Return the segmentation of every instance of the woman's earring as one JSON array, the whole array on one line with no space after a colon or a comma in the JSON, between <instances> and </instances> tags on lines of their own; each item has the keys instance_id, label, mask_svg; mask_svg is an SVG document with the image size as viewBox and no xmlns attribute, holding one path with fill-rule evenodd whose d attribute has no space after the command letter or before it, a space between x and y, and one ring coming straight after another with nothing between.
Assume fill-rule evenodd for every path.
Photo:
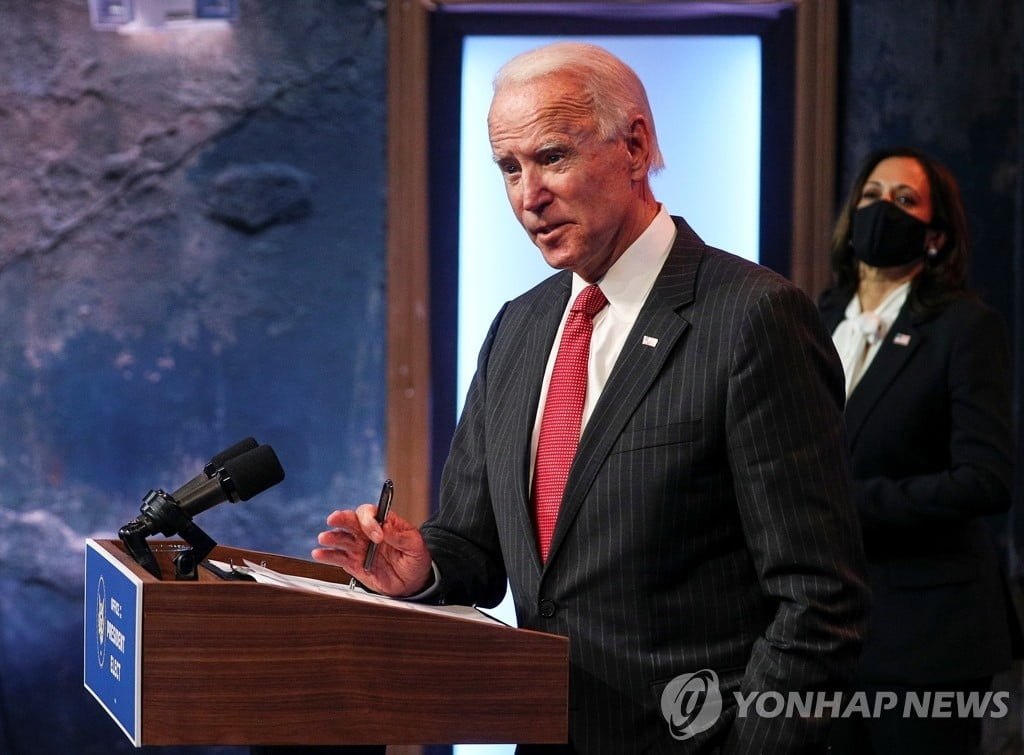
<instances>
[{"instance_id":1,"label":"woman's earring","mask_svg":"<svg viewBox=\"0 0 1024 755\"><path fill-rule=\"evenodd\" d=\"M939 251L938 248L932 245L927 248L927 255L932 258L936 257Z\"/></svg>"}]
</instances>

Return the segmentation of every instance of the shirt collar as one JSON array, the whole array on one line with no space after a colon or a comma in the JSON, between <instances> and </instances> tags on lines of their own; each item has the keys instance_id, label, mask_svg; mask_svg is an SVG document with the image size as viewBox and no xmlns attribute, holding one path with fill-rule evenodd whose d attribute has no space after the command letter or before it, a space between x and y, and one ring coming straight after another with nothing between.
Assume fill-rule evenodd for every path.
<instances>
[{"instance_id":1,"label":"shirt collar","mask_svg":"<svg viewBox=\"0 0 1024 755\"><path fill-rule=\"evenodd\" d=\"M623 317L634 317L638 314L667 258L676 237L675 224L665 207L661 205L658 213L649 225L626 250L598 282L602 291L609 302L609 309L617 310ZM570 302L589 284L574 272Z\"/></svg>"},{"instance_id":2,"label":"shirt collar","mask_svg":"<svg viewBox=\"0 0 1024 755\"><path fill-rule=\"evenodd\" d=\"M907 298L911 283L910 281L906 281L889 293L879 306L873 311L889 328L894 322ZM853 319L862 313L859 296L855 293L848 304L844 314L847 319Z\"/></svg>"},{"instance_id":3,"label":"shirt collar","mask_svg":"<svg viewBox=\"0 0 1024 755\"><path fill-rule=\"evenodd\" d=\"M863 313L858 295L854 294L847 306L843 325L848 325L856 332L862 335L869 345L873 346L883 341L896 319L909 293L910 283L909 280L891 291L875 310ZM846 332L844 328L836 332Z\"/></svg>"}]
</instances>

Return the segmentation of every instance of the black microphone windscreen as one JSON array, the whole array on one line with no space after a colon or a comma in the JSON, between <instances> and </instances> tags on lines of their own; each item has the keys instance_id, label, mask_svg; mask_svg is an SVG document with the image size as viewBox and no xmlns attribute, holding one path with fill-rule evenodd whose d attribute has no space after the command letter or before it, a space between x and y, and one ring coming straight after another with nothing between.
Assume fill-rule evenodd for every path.
<instances>
[{"instance_id":1,"label":"black microphone windscreen","mask_svg":"<svg viewBox=\"0 0 1024 755\"><path fill-rule=\"evenodd\" d=\"M208 477L212 477L214 473L222 467L226 461L258 447L257 441L252 437L248 437L221 451L212 457L204 468L205 473Z\"/></svg>"},{"instance_id":2,"label":"black microphone windscreen","mask_svg":"<svg viewBox=\"0 0 1024 755\"><path fill-rule=\"evenodd\" d=\"M248 437L221 451L210 459L205 466L203 471L173 492L171 497L179 501L190 500L201 488L205 488L210 479L214 478L222 467L225 461L257 447L258 445L254 438Z\"/></svg>"},{"instance_id":3,"label":"black microphone windscreen","mask_svg":"<svg viewBox=\"0 0 1024 755\"><path fill-rule=\"evenodd\" d=\"M245 501L283 480L285 473L273 449L267 445L263 445L224 461L223 465L224 473L229 477L240 500Z\"/></svg>"}]
</instances>

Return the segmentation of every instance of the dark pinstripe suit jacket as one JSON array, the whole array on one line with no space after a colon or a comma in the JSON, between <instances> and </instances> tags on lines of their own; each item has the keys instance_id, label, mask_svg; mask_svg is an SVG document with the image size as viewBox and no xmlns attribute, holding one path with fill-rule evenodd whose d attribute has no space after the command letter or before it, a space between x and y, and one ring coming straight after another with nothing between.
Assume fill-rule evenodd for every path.
<instances>
[{"instance_id":1,"label":"dark pinstripe suit jacket","mask_svg":"<svg viewBox=\"0 0 1024 755\"><path fill-rule=\"evenodd\" d=\"M980 678L1009 666L1010 659L1009 627L995 551L983 516L1005 511L1010 505L1013 474L1010 369L1005 327L998 315L979 300L964 298L929 316L915 316L905 304L876 356L848 401L846 411L856 504L862 520L873 599L871 620L857 676L875 683L925 684ZM834 330L844 315L846 301L835 301L822 309L827 329Z\"/></svg>"},{"instance_id":2,"label":"dark pinstripe suit jacket","mask_svg":"<svg viewBox=\"0 0 1024 755\"><path fill-rule=\"evenodd\" d=\"M585 429L567 485L546 565L539 560L531 517L529 467L530 440L545 363L570 292L571 274L561 272L504 306L489 331L443 475L440 513L422 529L442 577L441 590L447 601L495 605L510 580L520 626L570 637L570 739L579 753L686 752L811 752L823 733L818 722L737 717L731 691L789 690L841 684L852 669L861 636L864 607L860 537L850 499L841 411L843 382L837 357L812 302L779 275L705 245L681 219L676 218L677 239ZM685 742L673 739L660 709L660 693L673 677L707 668L719 673L726 707L714 728Z\"/></svg>"}]
</instances>

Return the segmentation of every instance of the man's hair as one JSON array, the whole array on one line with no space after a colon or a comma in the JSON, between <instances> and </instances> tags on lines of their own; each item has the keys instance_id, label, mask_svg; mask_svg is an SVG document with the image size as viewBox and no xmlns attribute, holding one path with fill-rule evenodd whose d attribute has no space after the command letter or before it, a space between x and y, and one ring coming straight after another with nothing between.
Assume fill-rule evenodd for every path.
<instances>
[{"instance_id":1,"label":"man's hair","mask_svg":"<svg viewBox=\"0 0 1024 755\"><path fill-rule=\"evenodd\" d=\"M557 42L522 53L508 61L498 72L493 82L495 95L507 86L524 84L555 73L566 73L577 78L581 86L580 100L593 114L598 135L603 139L628 137L633 117L639 113L645 118L651 134L651 159L650 172L654 173L664 167L664 161L657 139L654 121L645 88L637 75L629 66L606 50L596 45L578 42Z\"/></svg>"}]
</instances>

